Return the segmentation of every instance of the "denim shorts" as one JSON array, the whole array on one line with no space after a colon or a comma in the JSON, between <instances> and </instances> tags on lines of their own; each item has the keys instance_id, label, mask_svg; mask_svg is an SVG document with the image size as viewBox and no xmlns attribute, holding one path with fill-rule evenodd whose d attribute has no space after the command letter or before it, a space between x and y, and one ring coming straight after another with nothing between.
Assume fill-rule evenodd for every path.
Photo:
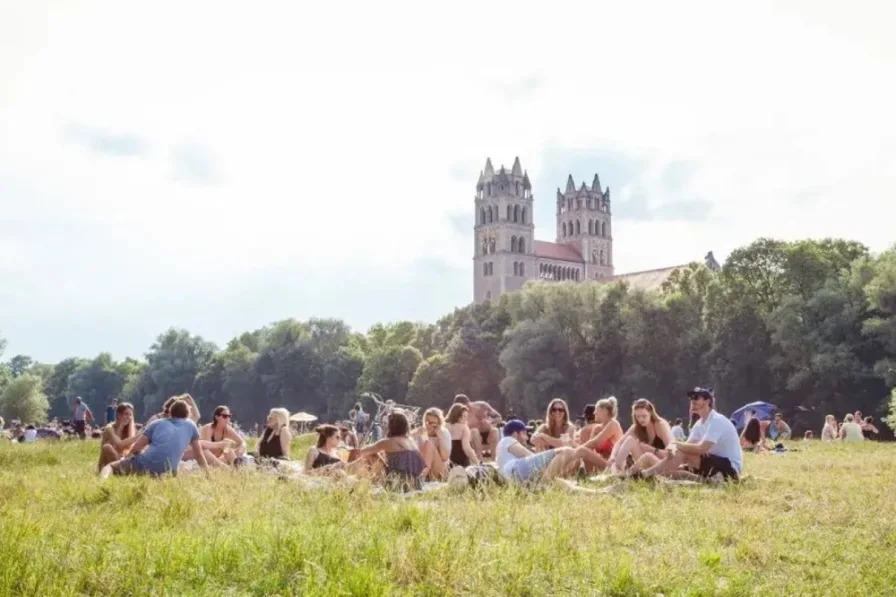
<instances>
[{"instance_id":1,"label":"denim shorts","mask_svg":"<svg viewBox=\"0 0 896 597\"><path fill-rule=\"evenodd\" d=\"M504 475L511 480L525 483L526 482L537 481L556 455L556 450L552 449L529 456L511 461L505 465Z\"/></svg>"}]
</instances>

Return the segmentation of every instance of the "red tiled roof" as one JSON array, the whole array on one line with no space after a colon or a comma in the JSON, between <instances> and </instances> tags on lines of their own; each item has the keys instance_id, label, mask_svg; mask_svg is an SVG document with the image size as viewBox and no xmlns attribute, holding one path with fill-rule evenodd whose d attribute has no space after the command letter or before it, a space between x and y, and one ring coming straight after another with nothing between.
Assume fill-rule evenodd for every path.
<instances>
[{"instance_id":1,"label":"red tiled roof","mask_svg":"<svg viewBox=\"0 0 896 597\"><path fill-rule=\"evenodd\" d=\"M534 245L536 256L541 258L581 263L584 261L579 252L575 247L569 245L535 240Z\"/></svg>"}]
</instances>

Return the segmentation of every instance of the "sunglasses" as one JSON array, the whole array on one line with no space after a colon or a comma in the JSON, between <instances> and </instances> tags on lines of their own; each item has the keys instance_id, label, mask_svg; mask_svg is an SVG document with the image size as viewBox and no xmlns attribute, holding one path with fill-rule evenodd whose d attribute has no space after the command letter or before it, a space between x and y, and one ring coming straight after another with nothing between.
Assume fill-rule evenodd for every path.
<instances>
[{"instance_id":1,"label":"sunglasses","mask_svg":"<svg viewBox=\"0 0 896 597\"><path fill-rule=\"evenodd\" d=\"M230 414L220 414L222 415L218 415L223 418L229 419L233 416Z\"/></svg>"},{"instance_id":2,"label":"sunglasses","mask_svg":"<svg viewBox=\"0 0 896 597\"><path fill-rule=\"evenodd\" d=\"M564 408L560 407L553 407L549 410L552 412L558 412L565 413L566 411Z\"/></svg>"}]
</instances>

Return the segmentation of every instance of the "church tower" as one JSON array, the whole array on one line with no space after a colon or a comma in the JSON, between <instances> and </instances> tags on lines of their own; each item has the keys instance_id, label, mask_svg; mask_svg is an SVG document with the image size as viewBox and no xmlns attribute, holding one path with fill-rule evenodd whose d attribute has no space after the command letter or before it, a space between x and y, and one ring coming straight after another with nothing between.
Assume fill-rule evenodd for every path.
<instances>
[{"instance_id":1,"label":"church tower","mask_svg":"<svg viewBox=\"0 0 896 597\"><path fill-rule=\"evenodd\" d=\"M610 190L603 191L597 173L590 188L584 183L577 189L570 173L564 193L557 189L557 226L556 235L558 244L567 244L575 247L585 263L585 279L592 280L614 276L612 241L610 198Z\"/></svg>"},{"instance_id":2,"label":"church tower","mask_svg":"<svg viewBox=\"0 0 896 597\"><path fill-rule=\"evenodd\" d=\"M537 277L537 271L534 241L533 198L530 181L517 156L510 171L502 165L496 172L489 158L480 174L476 187L475 201L474 254L474 302L478 303L497 298L500 294L520 289L526 281Z\"/></svg>"}]
</instances>

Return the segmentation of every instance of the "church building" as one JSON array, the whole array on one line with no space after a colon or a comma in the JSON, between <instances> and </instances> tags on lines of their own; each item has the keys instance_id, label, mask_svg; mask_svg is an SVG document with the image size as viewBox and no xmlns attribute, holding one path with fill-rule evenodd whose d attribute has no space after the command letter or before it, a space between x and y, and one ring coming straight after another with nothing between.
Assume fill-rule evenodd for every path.
<instances>
[{"instance_id":1,"label":"church building","mask_svg":"<svg viewBox=\"0 0 896 597\"><path fill-rule=\"evenodd\" d=\"M570 173L564 191L557 189L555 242L535 240L532 185L517 156L509 172L503 165L496 171L488 158L476 186L475 202L476 222L474 229L475 246L474 301L479 303L519 289L529 280L574 281L627 281L634 286L650 290L658 289L672 272L683 265L618 275L614 272L611 199L609 186L604 190L596 173L590 187L583 182L578 189ZM706 265L717 270L719 266L710 251L705 257Z\"/></svg>"}]
</instances>

